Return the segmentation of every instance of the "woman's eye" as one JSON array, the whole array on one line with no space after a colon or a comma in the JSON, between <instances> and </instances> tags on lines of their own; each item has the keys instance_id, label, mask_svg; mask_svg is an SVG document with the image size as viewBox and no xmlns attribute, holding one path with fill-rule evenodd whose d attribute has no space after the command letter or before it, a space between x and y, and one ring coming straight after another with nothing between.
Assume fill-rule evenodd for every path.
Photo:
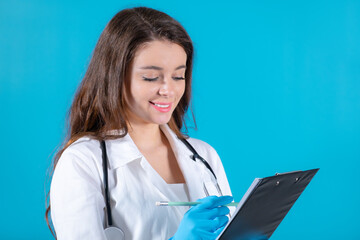
<instances>
[{"instance_id":1,"label":"woman's eye","mask_svg":"<svg viewBox=\"0 0 360 240\"><path fill-rule=\"evenodd\" d=\"M156 81L158 78L159 77L151 78L143 77L143 80L148 81Z\"/></svg>"},{"instance_id":2,"label":"woman's eye","mask_svg":"<svg viewBox=\"0 0 360 240\"><path fill-rule=\"evenodd\" d=\"M185 78L183 77L173 77L174 80L185 80Z\"/></svg>"}]
</instances>

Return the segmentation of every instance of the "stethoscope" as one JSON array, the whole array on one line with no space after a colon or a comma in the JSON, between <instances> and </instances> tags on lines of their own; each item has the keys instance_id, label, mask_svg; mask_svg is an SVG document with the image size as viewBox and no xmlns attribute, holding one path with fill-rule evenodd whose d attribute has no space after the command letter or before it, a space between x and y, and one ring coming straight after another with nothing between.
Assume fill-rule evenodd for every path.
<instances>
[{"instance_id":1,"label":"stethoscope","mask_svg":"<svg viewBox=\"0 0 360 240\"><path fill-rule=\"evenodd\" d=\"M100 145L102 152L102 162L104 182L105 207L107 218L107 222L108 226L105 230L105 234L108 240L115 240L125 239L125 235L123 231L119 228L113 226L112 215L110 204L110 198L108 180L108 161L105 142L104 140L100 141ZM214 185L218 192L220 196L223 196L221 189L218 183L217 178L214 172L211 167L208 163L204 158L200 156L190 143L185 139L180 139L192 153L191 159L196 162L202 163L210 173L211 181ZM203 188L206 196L209 196L209 193L205 184L203 181Z\"/></svg>"}]
</instances>

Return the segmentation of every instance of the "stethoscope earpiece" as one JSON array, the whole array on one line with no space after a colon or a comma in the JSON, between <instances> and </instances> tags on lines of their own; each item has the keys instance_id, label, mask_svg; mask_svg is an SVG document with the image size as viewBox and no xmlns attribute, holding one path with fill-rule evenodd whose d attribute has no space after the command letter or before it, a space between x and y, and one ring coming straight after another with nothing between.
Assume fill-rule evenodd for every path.
<instances>
[{"instance_id":1,"label":"stethoscope earpiece","mask_svg":"<svg viewBox=\"0 0 360 240\"><path fill-rule=\"evenodd\" d=\"M119 228L110 226L111 227L106 228L105 230L105 234L107 238L107 240L121 240L125 239L125 235L123 231Z\"/></svg>"}]
</instances>

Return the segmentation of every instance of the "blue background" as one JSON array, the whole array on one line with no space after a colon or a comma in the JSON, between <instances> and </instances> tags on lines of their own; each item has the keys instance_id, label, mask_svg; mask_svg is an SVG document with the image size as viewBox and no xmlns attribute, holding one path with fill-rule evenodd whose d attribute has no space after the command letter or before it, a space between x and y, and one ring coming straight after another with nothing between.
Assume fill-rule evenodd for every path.
<instances>
[{"instance_id":1,"label":"blue background","mask_svg":"<svg viewBox=\"0 0 360 240\"><path fill-rule=\"evenodd\" d=\"M299 199L271 238L275 240L326 239L359 239L360 191L359 183L360 136L360 1L353 0L325 1L195 1L191 0L175 1L39 1L0 0L0 72L1 136L0 140L1 156L1 216L0 239L52 239L44 220L46 186L49 184L47 170L51 163L51 156L64 137L65 131L65 117L76 88L85 72L96 42L106 24L116 12L123 8L144 5L164 11L180 21L188 31L193 40L196 51L194 74L194 109L199 131L189 130L192 136L207 141L217 150L223 161L235 199L239 200L255 177L264 177L279 172L322 168Z\"/></svg>"}]
</instances>

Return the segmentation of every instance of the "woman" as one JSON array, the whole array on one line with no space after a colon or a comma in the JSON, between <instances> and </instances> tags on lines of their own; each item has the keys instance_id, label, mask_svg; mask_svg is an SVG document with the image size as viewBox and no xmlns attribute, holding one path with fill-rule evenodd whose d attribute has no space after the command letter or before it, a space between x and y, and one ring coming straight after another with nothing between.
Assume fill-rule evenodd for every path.
<instances>
[{"instance_id":1,"label":"woman","mask_svg":"<svg viewBox=\"0 0 360 240\"><path fill-rule=\"evenodd\" d=\"M215 150L205 142L184 136L180 131L184 124L184 115L190 103L193 48L190 37L178 22L164 13L143 7L121 10L114 16L105 28L96 46L87 71L80 85L70 110L70 132L64 148L59 151L55 158L54 169L50 192L51 216L58 239L105 239L110 234L104 230L110 226L120 229L117 239L212 239L216 238L228 221L229 208L222 206L232 201L230 188L221 162ZM188 207L159 207L154 204L158 201L199 201L203 203L189 209ZM216 189L215 179L209 169L197 158L193 158L194 154L191 145L202 158L206 159L216 175L220 189ZM109 205L106 200L104 181L108 181ZM215 197L222 194L231 196ZM108 165L103 168L103 161Z\"/></svg>"}]
</instances>

